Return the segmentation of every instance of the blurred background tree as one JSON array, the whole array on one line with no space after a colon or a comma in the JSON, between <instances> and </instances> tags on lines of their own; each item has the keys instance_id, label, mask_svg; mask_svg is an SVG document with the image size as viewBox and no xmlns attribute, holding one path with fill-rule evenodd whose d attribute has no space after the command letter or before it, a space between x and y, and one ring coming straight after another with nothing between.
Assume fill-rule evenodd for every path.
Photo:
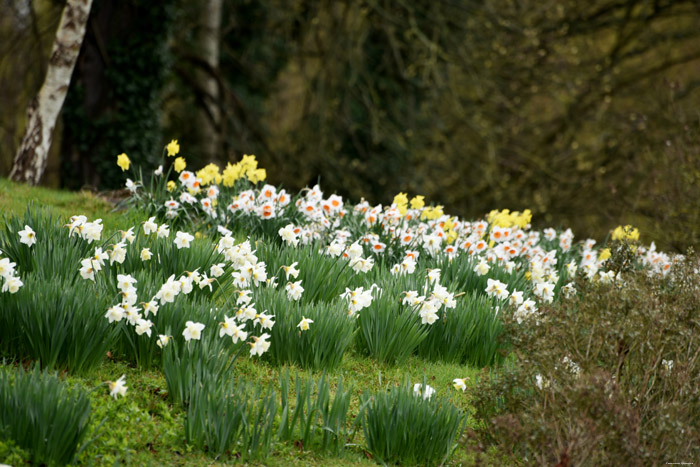
<instances>
[{"instance_id":1,"label":"blurred background tree","mask_svg":"<svg viewBox=\"0 0 700 467\"><path fill-rule=\"evenodd\" d=\"M564 0L496 0L489 2L446 0L234 0L169 0L164 2L95 0L92 19L63 115L63 141L46 178L46 183L74 188L87 185L105 190L123 183L113 160L123 151L138 163L151 164L169 138L179 138L190 168L238 159L244 153L256 153L272 182L295 190L320 179L324 190L387 204L398 190L423 195L455 214L475 218L494 208L533 209L536 224L572 227L577 235L603 238L609 229L621 223L634 223L662 248L680 250L700 240L700 140L698 136L700 99L700 5L692 0ZM21 135L26 98L36 91L62 1L0 0L7 15L0 15L0 79L0 99L13 111L0 114L0 168L5 175Z\"/></svg>"}]
</instances>

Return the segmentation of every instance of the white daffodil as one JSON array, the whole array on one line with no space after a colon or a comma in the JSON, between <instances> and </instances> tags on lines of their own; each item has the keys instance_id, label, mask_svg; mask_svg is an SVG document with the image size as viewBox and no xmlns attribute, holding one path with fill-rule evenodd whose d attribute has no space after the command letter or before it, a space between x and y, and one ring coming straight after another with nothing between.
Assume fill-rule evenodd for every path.
<instances>
[{"instance_id":1,"label":"white daffodil","mask_svg":"<svg viewBox=\"0 0 700 467\"><path fill-rule=\"evenodd\" d=\"M200 340L202 331L205 327L205 325L201 323L196 323L191 321L187 321L185 330L183 331L183 335L186 341L195 340Z\"/></svg>"},{"instance_id":2,"label":"white daffodil","mask_svg":"<svg viewBox=\"0 0 700 467\"><path fill-rule=\"evenodd\" d=\"M186 248L190 248L190 242L194 241L194 236L186 232L177 231L176 238L174 242L178 249Z\"/></svg>"},{"instance_id":3,"label":"white daffodil","mask_svg":"<svg viewBox=\"0 0 700 467\"><path fill-rule=\"evenodd\" d=\"M461 390L463 393L466 389L466 382L467 378L457 378L453 380L453 387L458 390Z\"/></svg>"},{"instance_id":4,"label":"white daffodil","mask_svg":"<svg viewBox=\"0 0 700 467\"><path fill-rule=\"evenodd\" d=\"M255 341L247 343L251 346L250 355L253 356L257 355L260 356L268 350L270 346L270 342L266 340L271 336L269 334L265 333L260 336L261 337L254 336L251 338Z\"/></svg>"},{"instance_id":5,"label":"white daffodil","mask_svg":"<svg viewBox=\"0 0 700 467\"><path fill-rule=\"evenodd\" d=\"M299 327L301 331L305 331L309 330L309 325L314 321L303 316L302 315L302 320L298 323L297 327Z\"/></svg>"},{"instance_id":6,"label":"white daffodil","mask_svg":"<svg viewBox=\"0 0 700 467\"><path fill-rule=\"evenodd\" d=\"M30 226L25 225L25 229L18 232L20 236L20 243L26 244L29 248L36 243L36 234Z\"/></svg>"},{"instance_id":7,"label":"white daffodil","mask_svg":"<svg viewBox=\"0 0 700 467\"><path fill-rule=\"evenodd\" d=\"M122 375L117 381L113 382L109 382L110 395L116 399L120 396L125 396L127 390L127 386L125 384L125 375Z\"/></svg>"},{"instance_id":8,"label":"white daffodil","mask_svg":"<svg viewBox=\"0 0 700 467\"><path fill-rule=\"evenodd\" d=\"M424 400L426 399L430 399L435 392L435 389L428 385L423 386L422 384L416 383L413 388L413 392L415 396L422 396Z\"/></svg>"}]
</instances>

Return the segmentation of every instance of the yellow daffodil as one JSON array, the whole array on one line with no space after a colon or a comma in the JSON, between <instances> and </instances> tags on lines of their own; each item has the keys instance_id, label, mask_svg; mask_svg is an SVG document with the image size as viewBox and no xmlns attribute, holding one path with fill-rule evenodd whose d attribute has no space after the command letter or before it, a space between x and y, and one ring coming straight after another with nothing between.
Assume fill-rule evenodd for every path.
<instances>
[{"instance_id":1,"label":"yellow daffodil","mask_svg":"<svg viewBox=\"0 0 700 467\"><path fill-rule=\"evenodd\" d=\"M117 165L124 171L128 170L130 165L130 160L128 156L124 153L123 153L117 156Z\"/></svg>"},{"instance_id":2,"label":"yellow daffodil","mask_svg":"<svg viewBox=\"0 0 700 467\"><path fill-rule=\"evenodd\" d=\"M266 169L262 168L261 169L257 169L250 171L249 170L246 174L249 180L254 184L259 182L260 181L264 181L266 178Z\"/></svg>"},{"instance_id":3,"label":"yellow daffodil","mask_svg":"<svg viewBox=\"0 0 700 467\"><path fill-rule=\"evenodd\" d=\"M184 158L182 157L177 157L174 162L173 165L174 170L179 173L183 171L186 167L186 162Z\"/></svg>"},{"instance_id":4,"label":"yellow daffodil","mask_svg":"<svg viewBox=\"0 0 700 467\"><path fill-rule=\"evenodd\" d=\"M609 248L604 248L606 249L601 250L599 256L598 255L598 260L601 261L606 260L611 257L611 252Z\"/></svg>"},{"instance_id":5,"label":"yellow daffodil","mask_svg":"<svg viewBox=\"0 0 700 467\"><path fill-rule=\"evenodd\" d=\"M171 180L167 182L167 189L170 193L171 192L176 189L176 185L175 181Z\"/></svg>"},{"instance_id":6,"label":"yellow daffodil","mask_svg":"<svg viewBox=\"0 0 700 467\"><path fill-rule=\"evenodd\" d=\"M424 197L423 195L417 195L410 200L410 207L413 209L420 209L424 207L425 206Z\"/></svg>"},{"instance_id":7,"label":"yellow daffodil","mask_svg":"<svg viewBox=\"0 0 700 467\"><path fill-rule=\"evenodd\" d=\"M174 156L178 154L180 150L180 145L179 147L178 141L173 139L170 142L166 147L167 152L168 156Z\"/></svg>"},{"instance_id":8,"label":"yellow daffodil","mask_svg":"<svg viewBox=\"0 0 700 467\"><path fill-rule=\"evenodd\" d=\"M630 224L625 226L619 226L615 228L612 234L612 240L626 241L630 241L634 242L639 240L639 233L638 229L633 227Z\"/></svg>"}]
</instances>

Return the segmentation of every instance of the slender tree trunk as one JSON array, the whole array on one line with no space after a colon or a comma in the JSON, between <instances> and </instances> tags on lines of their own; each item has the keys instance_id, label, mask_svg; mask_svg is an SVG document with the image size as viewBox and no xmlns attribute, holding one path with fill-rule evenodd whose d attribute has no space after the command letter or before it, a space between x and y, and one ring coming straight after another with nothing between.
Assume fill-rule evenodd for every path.
<instances>
[{"instance_id":1,"label":"slender tree trunk","mask_svg":"<svg viewBox=\"0 0 700 467\"><path fill-rule=\"evenodd\" d=\"M221 150L221 119L219 87L216 78L210 72L201 69L195 74L202 97L202 105L197 116L197 123L203 159L208 162L219 162ZM209 65L211 70L218 70L220 49L219 45L222 14L222 0L206 0L201 3L200 29L197 40L196 49L202 59Z\"/></svg>"},{"instance_id":2,"label":"slender tree trunk","mask_svg":"<svg viewBox=\"0 0 700 467\"><path fill-rule=\"evenodd\" d=\"M15 158L10 175L11 180L26 182L33 185L38 183L46 167L49 149L51 145L53 131L68 90L72 74L83 40L91 6L93 0L68 0L64 8L49 61L45 80L38 94L29 104L25 134Z\"/></svg>"}]
</instances>

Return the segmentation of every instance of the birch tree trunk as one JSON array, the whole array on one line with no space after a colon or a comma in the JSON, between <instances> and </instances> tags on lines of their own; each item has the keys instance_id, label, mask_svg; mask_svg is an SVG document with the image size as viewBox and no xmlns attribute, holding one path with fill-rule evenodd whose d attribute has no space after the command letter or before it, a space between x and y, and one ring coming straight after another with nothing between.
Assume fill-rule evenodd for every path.
<instances>
[{"instance_id":1,"label":"birch tree trunk","mask_svg":"<svg viewBox=\"0 0 700 467\"><path fill-rule=\"evenodd\" d=\"M50 57L44 82L37 96L30 102L27 112L27 120L25 133L15 158L10 175L10 179L36 185L39 181L46 167L48 155L57 118L62 107L68 90L72 74L84 37L92 0L68 0L64 8Z\"/></svg>"},{"instance_id":2,"label":"birch tree trunk","mask_svg":"<svg viewBox=\"0 0 700 467\"><path fill-rule=\"evenodd\" d=\"M197 51L203 61L209 66L209 70L198 70L195 76L202 95L202 106L197 115L197 124L201 142L201 147L203 159L208 162L219 162L221 147L221 137L220 132L221 120L219 87L216 78L211 74L210 70L218 70L220 49L219 45L222 14L222 0L205 0L200 3L201 12L199 33L197 39Z\"/></svg>"}]
</instances>

